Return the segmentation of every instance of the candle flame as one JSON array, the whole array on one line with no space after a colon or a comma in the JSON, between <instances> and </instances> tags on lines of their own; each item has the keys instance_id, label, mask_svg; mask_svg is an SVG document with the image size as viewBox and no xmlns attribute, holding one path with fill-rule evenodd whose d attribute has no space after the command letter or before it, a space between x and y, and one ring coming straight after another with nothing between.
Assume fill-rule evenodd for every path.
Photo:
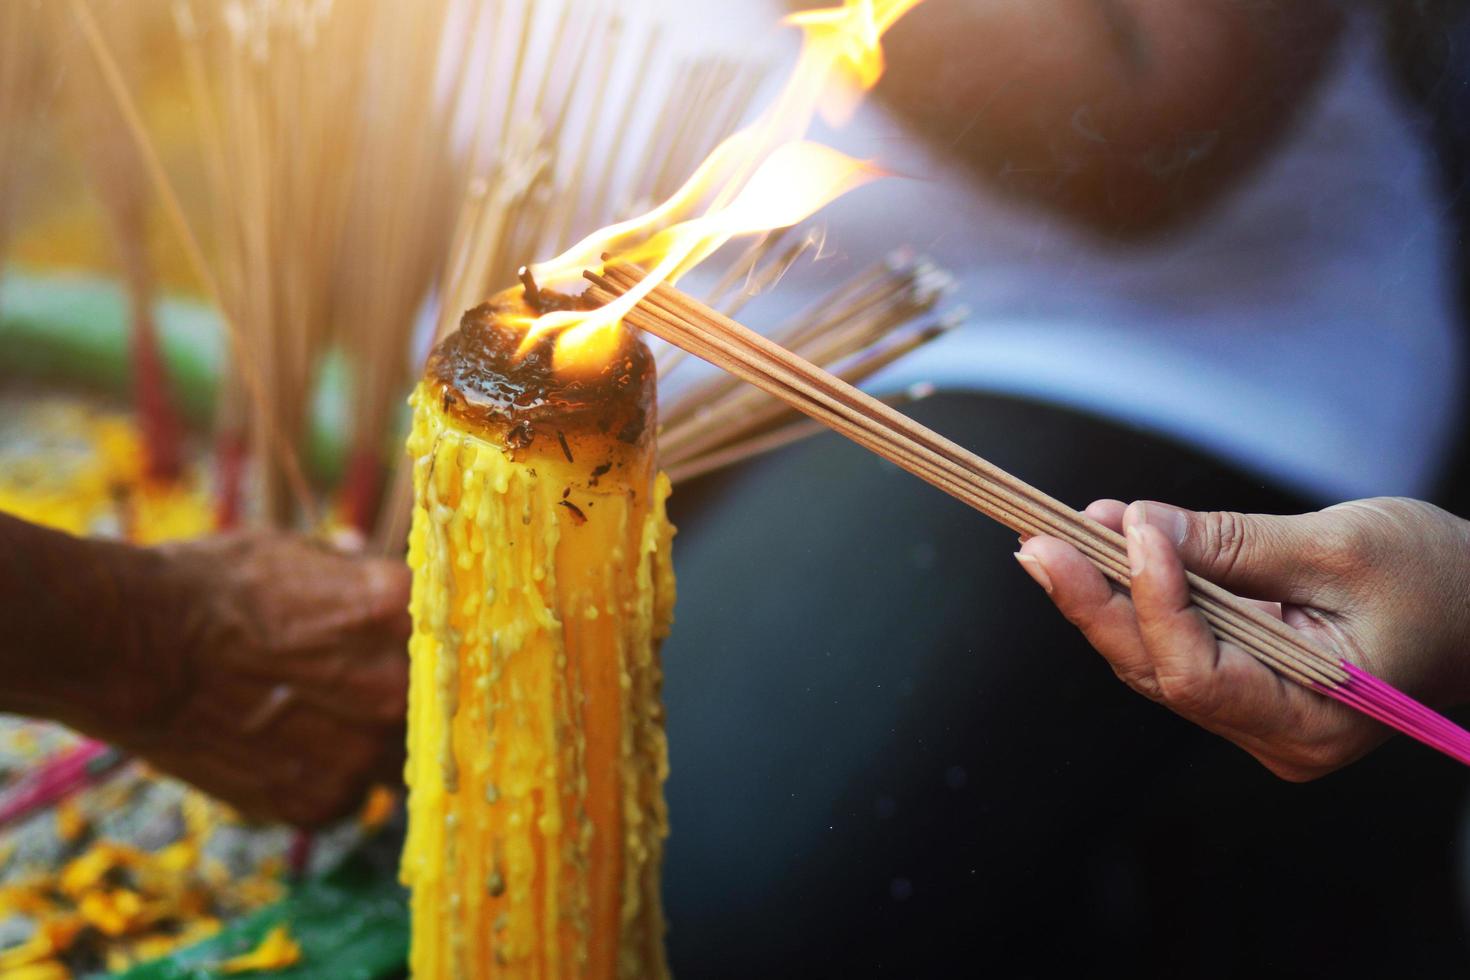
<instances>
[{"instance_id":1,"label":"candle flame","mask_svg":"<svg viewBox=\"0 0 1470 980\"><path fill-rule=\"evenodd\" d=\"M522 352L548 332L558 331L553 360L556 369L576 372L601 366L616 352L620 319L659 282L675 282L732 238L786 227L803 220L839 196L879 175L874 166L803 138L818 113L836 126L847 120L865 92L883 75L882 34L920 0L845 0L841 6L794 13L782 22L803 30L802 49L793 71L774 102L751 124L725 139L670 198L643 215L597 230L559 256L529 267L539 285L568 286L580 282L584 269L602 271L605 255L647 267L645 280L615 302L591 311L562 311L526 319Z\"/></svg>"}]
</instances>

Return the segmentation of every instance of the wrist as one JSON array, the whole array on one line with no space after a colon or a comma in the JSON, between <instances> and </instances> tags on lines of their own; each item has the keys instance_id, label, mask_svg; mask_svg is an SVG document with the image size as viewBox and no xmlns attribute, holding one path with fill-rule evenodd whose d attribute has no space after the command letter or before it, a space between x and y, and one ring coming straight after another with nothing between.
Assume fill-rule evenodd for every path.
<instances>
[{"instance_id":1,"label":"wrist","mask_svg":"<svg viewBox=\"0 0 1470 980\"><path fill-rule=\"evenodd\" d=\"M170 551L97 542L89 558L91 590L97 601L84 604L78 613L90 622L79 638L54 658L42 658L31 694L36 703L28 712L55 720L96 737L135 745L165 725L184 683L193 584Z\"/></svg>"},{"instance_id":2,"label":"wrist","mask_svg":"<svg viewBox=\"0 0 1470 980\"><path fill-rule=\"evenodd\" d=\"M1397 567L1413 571L1394 575L1392 587L1402 593L1398 619L1411 652L1408 657L1423 663L1419 697L1435 707L1444 709L1470 704L1470 522L1424 502L1392 500L1378 503L1379 510L1398 517L1404 538L1412 543L1410 555Z\"/></svg>"},{"instance_id":3,"label":"wrist","mask_svg":"<svg viewBox=\"0 0 1470 980\"><path fill-rule=\"evenodd\" d=\"M116 543L75 537L0 513L0 705L0 710L49 718L104 738L125 736L147 724L163 725L171 700L182 687L191 618L189 596L200 588L170 549L144 549Z\"/></svg>"}]
</instances>

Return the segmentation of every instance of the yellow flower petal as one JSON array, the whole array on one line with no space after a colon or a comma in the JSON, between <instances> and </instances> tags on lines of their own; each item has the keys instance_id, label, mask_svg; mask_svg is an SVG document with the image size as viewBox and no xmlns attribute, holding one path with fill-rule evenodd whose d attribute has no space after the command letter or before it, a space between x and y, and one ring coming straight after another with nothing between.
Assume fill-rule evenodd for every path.
<instances>
[{"instance_id":1,"label":"yellow flower petal","mask_svg":"<svg viewBox=\"0 0 1470 980\"><path fill-rule=\"evenodd\" d=\"M301 960L302 954L299 944L290 936L288 928L284 923L273 928L251 952L230 959L219 965L220 971L229 974L267 970L276 970L294 965Z\"/></svg>"}]
</instances>

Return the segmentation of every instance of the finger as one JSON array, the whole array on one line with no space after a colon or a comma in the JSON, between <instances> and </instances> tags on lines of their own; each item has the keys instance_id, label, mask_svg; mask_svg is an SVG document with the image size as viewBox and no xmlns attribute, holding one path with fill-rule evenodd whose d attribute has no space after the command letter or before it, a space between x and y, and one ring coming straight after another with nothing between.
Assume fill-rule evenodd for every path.
<instances>
[{"instance_id":1,"label":"finger","mask_svg":"<svg viewBox=\"0 0 1470 980\"><path fill-rule=\"evenodd\" d=\"M1297 717L1306 692L1296 688L1234 644L1221 644L1193 603L1180 557L1162 531L1151 525L1132 525L1127 533L1133 603L1138 630L1163 701L1179 714L1240 741L1241 736L1266 738L1279 733Z\"/></svg>"},{"instance_id":2,"label":"finger","mask_svg":"<svg viewBox=\"0 0 1470 980\"><path fill-rule=\"evenodd\" d=\"M365 774L330 771L318 774L313 779L288 779L275 784L273 789L272 816L276 819L302 829L319 829L351 813L360 803L370 784Z\"/></svg>"},{"instance_id":3,"label":"finger","mask_svg":"<svg viewBox=\"0 0 1470 980\"><path fill-rule=\"evenodd\" d=\"M1027 542L1017 556L1022 566L1043 588L1064 616L1080 629L1089 642L1107 659L1114 671L1128 686L1150 698L1156 697L1158 692L1149 659L1137 630L1131 602L1126 595L1114 589L1096 568L1073 547L1055 538L1035 537Z\"/></svg>"},{"instance_id":4,"label":"finger","mask_svg":"<svg viewBox=\"0 0 1470 980\"><path fill-rule=\"evenodd\" d=\"M374 634L362 636L331 657L318 659L310 673L298 672L294 663L292 672L300 696L309 703L342 719L358 722L401 724L406 713L409 665L405 643L391 637Z\"/></svg>"},{"instance_id":5,"label":"finger","mask_svg":"<svg viewBox=\"0 0 1470 980\"><path fill-rule=\"evenodd\" d=\"M1085 516L1115 531L1121 531L1122 516L1127 506L1124 502L1106 498L1092 502L1083 512ZM1023 544L1031 538L1030 534L1023 533L1018 538L1019 542Z\"/></svg>"},{"instance_id":6,"label":"finger","mask_svg":"<svg viewBox=\"0 0 1470 980\"><path fill-rule=\"evenodd\" d=\"M381 727L344 724L301 705L281 717L270 729L256 734L252 743L260 757L257 767L269 786L272 810L276 817L298 825L316 825L335 818L351 810L377 772L382 758L400 738L391 738Z\"/></svg>"},{"instance_id":7,"label":"finger","mask_svg":"<svg viewBox=\"0 0 1470 980\"><path fill-rule=\"evenodd\" d=\"M1101 499L1090 504L1084 512L1086 516L1113 530L1122 532L1127 505L1121 501L1110 499ZM1246 598L1245 600L1278 620L1282 618L1281 602ZM1147 505L1149 509L1148 513L1152 516L1155 508L1177 510L1170 505L1165 505L1149 501ZM1156 523L1151 518L1150 523Z\"/></svg>"},{"instance_id":8,"label":"finger","mask_svg":"<svg viewBox=\"0 0 1470 980\"><path fill-rule=\"evenodd\" d=\"M380 559L362 561L359 566L360 581L358 591L359 607L366 618L395 626L404 640L412 633L408 610L411 585L411 573L405 562Z\"/></svg>"},{"instance_id":9,"label":"finger","mask_svg":"<svg viewBox=\"0 0 1470 980\"><path fill-rule=\"evenodd\" d=\"M1282 603L1273 601L1253 599L1242 599L1242 601L1259 609L1263 612L1272 617L1279 620L1284 619L1283 607Z\"/></svg>"},{"instance_id":10,"label":"finger","mask_svg":"<svg viewBox=\"0 0 1470 980\"><path fill-rule=\"evenodd\" d=\"M275 621L281 624L274 637L280 646L294 647L329 644L343 632L370 623L405 641L412 634L408 609L412 575L404 563L385 560L335 558L317 568L307 583L300 582L301 576L285 576L264 586L270 599Z\"/></svg>"},{"instance_id":11,"label":"finger","mask_svg":"<svg viewBox=\"0 0 1470 980\"><path fill-rule=\"evenodd\" d=\"M1092 502L1084 511L1084 515L1102 524L1112 530L1122 532L1123 517L1127 506L1123 501L1106 498Z\"/></svg>"},{"instance_id":12,"label":"finger","mask_svg":"<svg viewBox=\"0 0 1470 980\"><path fill-rule=\"evenodd\" d=\"M138 752L153 767L178 778L228 804L253 820L270 815L271 793L266 779L259 766L235 758L233 745L216 745L205 739L176 742Z\"/></svg>"},{"instance_id":13,"label":"finger","mask_svg":"<svg viewBox=\"0 0 1470 980\"><path fill-rule=\"evenodd\" d=\"M1124 530L1137 526L1152 526L1177 550L1186 568L1238 594L1254 598L1308 604L1318 597L1330 578L1318 570L1309 556L1320 554L1332 521L1319 514L1291 516L1259 515L1220 511L1198 513L1155 501L1137 501L1127 507L1122 522Z\"/></svg>"}]
</instances>

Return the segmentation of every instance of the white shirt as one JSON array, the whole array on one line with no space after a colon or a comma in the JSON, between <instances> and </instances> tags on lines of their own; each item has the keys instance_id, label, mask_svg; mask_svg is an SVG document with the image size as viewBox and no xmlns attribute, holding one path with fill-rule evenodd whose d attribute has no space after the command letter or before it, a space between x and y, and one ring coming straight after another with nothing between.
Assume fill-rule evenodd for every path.
<instances>
[{"instance_id":1,"label":"white shirt","mask_svg":"<svg viewBox=\"0 0 1470 980\"><path fill-rule=\"evenodd\" d=\"M1355 16L1321 85L1281 146L1205 217L1167 238L1137 246L1102 242L1052 213L1004 198L958 163L940 155L872 100L841 132L819 130L814 137L901 174L855 191L820 214L838 257L791 276L763 303L802 308L828 287L900 245L914 245L956 276L955 298L973 311L966 325L884 373L877 388L925 380L950 388L1020 395L1085 410L1165 433L1321 499L1425 492L1453 438L1460 408L1462 342L1455 319L1450 224L1424 128L1394 90L1372 21Z\"/></svg>"}]
</instances>

